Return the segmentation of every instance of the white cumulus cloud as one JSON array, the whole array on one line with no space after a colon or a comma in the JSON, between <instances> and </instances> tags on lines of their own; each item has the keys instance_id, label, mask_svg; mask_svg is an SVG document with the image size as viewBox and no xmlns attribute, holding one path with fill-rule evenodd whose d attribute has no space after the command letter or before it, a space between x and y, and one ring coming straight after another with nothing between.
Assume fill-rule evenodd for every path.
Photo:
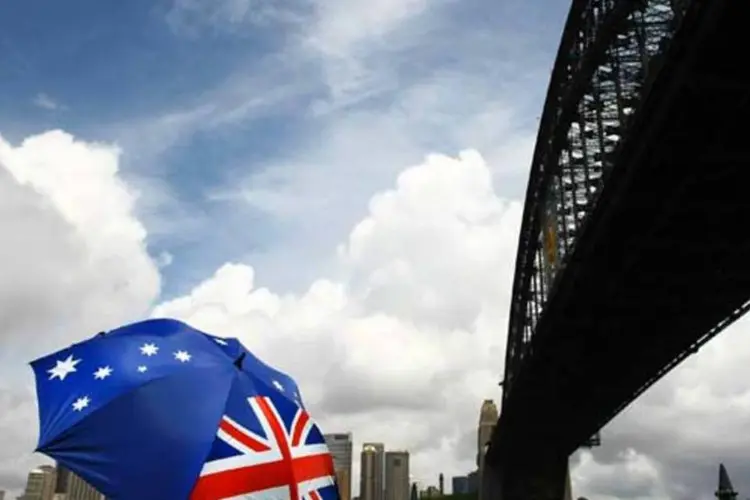
<instances>
[{"instance_id":1,"label":"white cumulus cloud","mask_svg":"<svg viewBox=\"0 0 750 500\"><path fill-rule=\"evenodd\" d=\"M427 477L435 474L435 460L464 472L472 468L473 449L456 447L477 418L478 405L484 397L497 397L502 368L508 295L521 204L500 199L494 193L489 169L478 152L466 152L455 158L435 155L401 173L394 188L373 196L367 216L357 224L338 250L338 267L333 276L315 281L303 295L279 295L256 285L252 267L241 264L227 264L187 295L157 306L153 315L179 317L205 330L238 337L267 361L298 378L306 401L327 431L353 431L357 444L367 440L384 441L387 447L411 449L415 474Z\"/></svg>"},{"instance_id":2,"label":"white cumulus cloud","mask_svg":"<svg viewBox=\"0 0 750 500\"><path fill-rule=\"evenodd\" d=\"M52 349L60 348L82 337L146 314L159 293L160 274L146 251L146 230L133 215L135 195L118 177L118 149L112 146L82 142L61 131L53 131L28 138L18 145L12 145L0 136L0 302L0 432L3 442L0 452L0 487L18 487L33 461L28 452L34 448L36 435L31 371L25 362Z\"/></svg>"},{"instance_id":3,"label":"white cumulus cloud","mask_svg":"<svg viewBox=\"0 0 750 500\"><path fill-rule=\"evenodd\" d=\"M455 157L432 155L398 175L393 186L371 197L366 213L336 249L334 263L301 293L280 293L258 284L252 263L226 263L186 294L159 304L160 268L171 260L166 254L153 260L146 251L147 231L133 214L138 195L118 175L118 148L108 145L87 143L55 130L12 145L0 137L0 299L4 306L0 311L0 436L0 488L19 489L29 468L42 458L33 456L35 409L30 370L20 362L102 330L151 315L178 317L213 333L238 337L264 360L292 374L300 383L306 402L325 430L354 432L356 450L363 441L382 441L390 448L406 448L412 452L412 469L417 480L434 484L438 473L466 473L474 467L477 411L484 397L500 398L497 382L502 377L509 297L522 204L498 196L488 164L476 151L466 151ZM577 454L572 461L575 492L592 498L683 499L712 491L717 461L726 459L740 489L750 467L743 454L749 443L742 433L750 411L747 386L740 375L749 358L746 320L707 346L604 429L602 448ZM295 245L297 255L304 256L305 245ZM356 492L358 465L355 459L354 478Z\"/></svg>"}]
</instances>

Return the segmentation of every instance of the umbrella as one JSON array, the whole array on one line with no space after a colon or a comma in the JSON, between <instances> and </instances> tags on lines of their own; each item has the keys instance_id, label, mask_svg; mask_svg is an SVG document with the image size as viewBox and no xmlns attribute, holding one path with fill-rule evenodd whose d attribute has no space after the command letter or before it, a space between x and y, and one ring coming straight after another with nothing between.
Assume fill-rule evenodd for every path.
<instances>
[{"instance_id":1,"label":"umbrella","mask_svg":"<svg viewBox=\"0 0 750 500\"><path fill-rule=\"evenodd\" d=\"M258 358L250 351L236 338L222 337L205 334L210 338L231 358L238 367L249 374L261 383L264 383L281 392L283 396L293 401L298 405L304 407L299 389L293 378L286 374L266 364Z\"/></svg>"},{"instance_id":2,"label":"umbrella","mask_svg":"<svg viewBox=\"0 0 750 500\"><path fill-rule=\"evenodd\" d=\"M216 339L175 320L157 319L128 325L33 361L39 407L40 432L37 449L73 471L109 498L128 500L209 500L225 498L265 498L299 500L338 500L333 464L321 432L304 409L273 384L276 369L253 371L255 357L244 348L237 360Z\"/></svg>"}]
</instances>

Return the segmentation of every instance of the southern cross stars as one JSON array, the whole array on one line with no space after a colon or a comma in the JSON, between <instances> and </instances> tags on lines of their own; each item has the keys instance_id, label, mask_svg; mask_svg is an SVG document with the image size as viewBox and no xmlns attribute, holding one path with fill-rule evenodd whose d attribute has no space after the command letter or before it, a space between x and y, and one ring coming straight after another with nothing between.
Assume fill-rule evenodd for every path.
<instances>
[{"instance_id":1,"label":"southern cross stars","mask_svg":"<svg viewBox=\"0 0 750 500\"><path fill-rule=\"evenodd\" d=\"M79 412L86 408L91 402L90 398L88 396L84 396L77 399L72 405L73 409L78 412Z\"/></svg>"},{"instance_id":2,"label":"southern cross stars","mask_svg":"<svg viewBox=\"0 0 750 500\"><path fill-rule=\"evenodd\" d=\"M150 357L157 354L159 349L155 344L151 343L147 343L140 347L140 349L141 353L146 356Z\"/></svg>"},{"instance_id":3,"label":"southern cross stars","mask_svg":"<svg viewBox=\"0 0 750 500\"><path fill-rule=\"evenodd\" d=\"M272 383L275 388L281 392L284 392L284 388L282 384L278 381L277 380L273 380Z\"/></svg>"},{"instance_id":4,"label":"southern cross stars","mask_svg":"<svg viewBox=\"0 0 750 500\"><path fill-rule=\"evenodd\" d=\"M97 369L97 370L94 374L95 379L100 380L102 380L106 378L111 375L113 371L111 367L109 366L105 366Z\"/></svg>"},{"instance_id":5,"label":"southern cross stars","mask_svg":"<svg viewBox=\"0 0 750 500\"><path fill-rule=\"evenodd\" d=\"M155 343L149 342L151 343L145 343L139 348L142 355L150 357L157 355L159 348ZM188 362L192 359L192 355L187 350L178 350L172 354L176 360L182 363ZM136 368L139 373L144 373L149 370L147 365L140 365Z\"/></svg>"},{"instance_id":6,"label":"southern cross stars","mask_svg":"<svg viewBox=\"0 0 750 500\"><path fill-rule=\"evenodd\" d=\"M81 362L81 359L74 359L73 355L69 355L64 361L56 360L56 366L46 371L50 374L49 380L54 380L52 379L59 378L62 382L66 377L67 375L71 373L76 371L76 365Z\"/></svg>"},{"instance_id":7,"label":"southern cross stars","mask_svg":"<svg viewBox=\"0 0 750 500\"><path fill-rule=\"evenodd\" d=\"M180 350L174 353L175 360L176 359L183 363L186 362L190 361L192 357L188 352L183 350Z\"/></svg>"}]
</instances>

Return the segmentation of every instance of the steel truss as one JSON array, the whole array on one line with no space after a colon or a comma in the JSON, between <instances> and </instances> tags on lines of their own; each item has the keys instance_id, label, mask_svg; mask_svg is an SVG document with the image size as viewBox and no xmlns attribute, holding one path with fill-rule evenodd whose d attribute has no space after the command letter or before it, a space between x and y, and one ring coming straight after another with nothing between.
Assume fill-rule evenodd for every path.
<instances>
[{"instance_id":1,"label":"steel truss","mask_svg":"<svg viewBox=\"0 0 750 500\"><path fill-rule=\"evenodd\" d=\"M602 190L616 164L620 141L624 137L641 100L643 90L658 71L659 57L666 49L690 4L701 0L574 0L568 18L552 75L541 120L530 173L516 263L506 356L503 400L507 401L524 359L531 354L536 327L573 253L577 239L589 215L596 207Z\"/></svg>"}]
</instances>

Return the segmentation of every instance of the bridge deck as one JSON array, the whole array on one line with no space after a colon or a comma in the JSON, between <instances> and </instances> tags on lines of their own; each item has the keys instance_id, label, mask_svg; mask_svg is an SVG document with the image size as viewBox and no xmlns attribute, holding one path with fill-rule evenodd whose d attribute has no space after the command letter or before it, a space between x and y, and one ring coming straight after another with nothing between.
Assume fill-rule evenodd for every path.
<instances>
[{"instance_id":1,"label":"bridge deck","mask_svg":"<svg viewBox=\"0 0 750 500\"><path fill-rule=\"evenodd\" d=\"M491 449L492 460L537 463L542 452L568 455L674 365L742 313L750 295L750 129L750 82L745 65L750 2L715 0L701 5L698 16L687 20L663 57L657 78L648 85L627 136L623 140L617 162L598 205L583 228L558 285L537 328L530 351L514 381L513 392L507 397Z\"/></svg>"}]
</instances>

